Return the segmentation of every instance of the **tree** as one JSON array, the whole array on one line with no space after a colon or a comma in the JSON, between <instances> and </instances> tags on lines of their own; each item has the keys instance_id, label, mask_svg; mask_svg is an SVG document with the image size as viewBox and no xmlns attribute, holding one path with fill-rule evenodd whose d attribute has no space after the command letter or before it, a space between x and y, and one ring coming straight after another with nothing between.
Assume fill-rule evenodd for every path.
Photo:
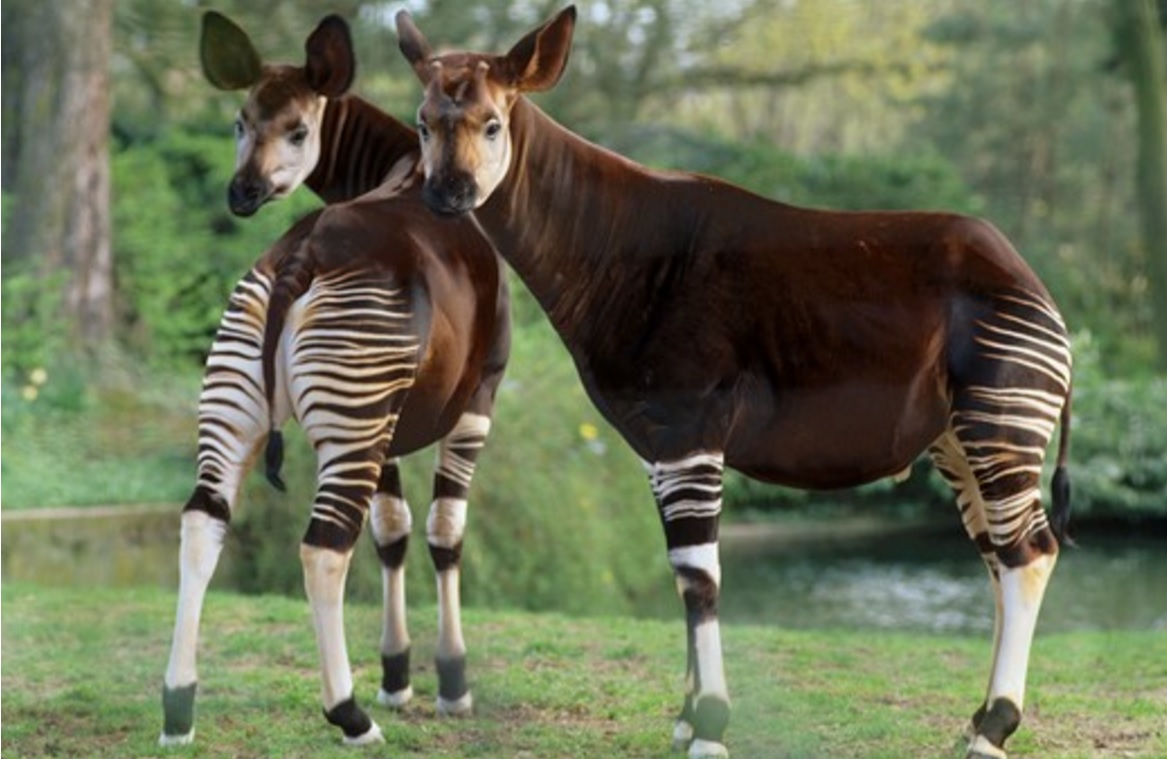
<instances>
[{"instance_id":1,"label":"tree","mask_svg":"<svg viewBox=\"0 0 1167 759\"><path fill-rule=\"evenodd\" d=\"M15 198L3 231L4 265L47 283L61 281L60 301L72 344L92 350L109 337L113 326L113 298L109 211L109 71L113 0L93 0L82 6L67 0L16 0L4 4L3 33L4 95L4 190Z\"/></svg>"},{"instance_id":2,"label":"tree","mask_svg":"<svg viewBox=\"0 0 1167 759\"><path fill-rule=\"evenodd\" d=\"M1134 91L1137 111L1137 194L1144 249L1155 317L1154 321L1160 368L1167 369L1167 56L1164 45L1164 32L1160 20L1160 11L1154 0L1115 0L1115 16L1117 51Z\"/></svg>"}]
</instances>

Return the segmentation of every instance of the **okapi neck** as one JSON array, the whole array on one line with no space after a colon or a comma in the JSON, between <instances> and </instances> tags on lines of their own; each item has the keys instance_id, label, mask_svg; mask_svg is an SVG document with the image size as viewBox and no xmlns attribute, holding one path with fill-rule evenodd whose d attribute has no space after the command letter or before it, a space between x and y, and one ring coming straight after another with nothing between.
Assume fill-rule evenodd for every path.
<instances>
[{"instance_id":1,"label":"okapi neck","mask_svg":"<svg viewBox=\"0 0 1167 759\"><path fill-rule=\"evenodd\" d=\"M327 203L350 200L378 187L402 159L418 152L416 132L358 96L349 95L327 101L321 127L321 152L316 166L304 183Z\"/></svg>"}]
</instances>

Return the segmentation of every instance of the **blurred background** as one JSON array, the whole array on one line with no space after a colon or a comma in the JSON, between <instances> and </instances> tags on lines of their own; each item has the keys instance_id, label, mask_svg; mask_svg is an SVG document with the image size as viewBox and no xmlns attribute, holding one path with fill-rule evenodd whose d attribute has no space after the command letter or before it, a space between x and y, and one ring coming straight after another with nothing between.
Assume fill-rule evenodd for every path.
<instances>
[{"instance_id":1,"label":"blurred background","mask_svg":"<svg viewBox=\"0 0 1167 759\"><path fill-rule=\"evenodd\" d=\"M1067 608L1065 626L1167 626L1167 127L1164 0L722 0L583 0L568 74L537 103L575 131L649 165L713 173L780 201L844 209L937 208L988 217L1008 235L1050 288L1073 333L1075 356L1072 474L1078 539L1079 581L1061 583L1067 604L1093 594L1102 607ZM406 6L435 45L503 51L562 3L504 0L358 1L7 0L3 5L2 490L5 580L174 584L179 510L194 483L197 399L203 362L231 287L292 221L319 203L307 190L246 220L230 216L224 199L233 163L232 120L243 97L211 88L197 66L200 13L213 6L242 25L267 61L301 63L304 39L325 14L340 13L352 26L360 65L354 91L411 124L420 89L397 50L392 16ZM640 465L585 399L569 359L532 299L515 279L513 358L471 498L464 579L466 602L585 613L675 613L659 523ZM965 613L970 593L985 593L982 568L964 538L948 491L923 460L909 481L834 493L803 493L730 478L726 494L726 603L739 619L817 624L796 610L817 596L852 622L872 608L874 626L924 625L940 629L991 629L982 607ZM217 585L253 592L301 592L297 550L313 490L314 460L293 436L284 496L253 477L245 490ZM430 451L408 461L406 487L420 527L429 504ZM361 546L349 594L371 601L379 596L375 556ZM410 560L410 593L432 600L431 575L419 533Z\"/></svg>"}]
</instances>

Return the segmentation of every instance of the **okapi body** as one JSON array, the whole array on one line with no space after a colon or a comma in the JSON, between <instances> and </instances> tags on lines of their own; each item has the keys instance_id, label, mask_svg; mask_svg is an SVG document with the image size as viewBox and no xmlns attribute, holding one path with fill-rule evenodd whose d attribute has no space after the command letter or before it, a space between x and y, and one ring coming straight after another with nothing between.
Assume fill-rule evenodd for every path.
<instances>
[{"instance_id":1,"label":"okapi body","mask_svg":"<svg viewBox=\"0 0 1167 759\"><path fill-rule=\"evenodd\" d=\"M1020 722L1029 652L1038 610L1068 516L1068 481L1065 464L1071 360L1067 332L1048 292L1004 236L984 221L936 212L841 213L779 204L708 176L650 170L587 142L554 122L523 96L555 86L566 64L576 14L571 7L500 55L462 52L436 56L404 10L397 17L400 47L426 89L418 114L427 203L440 215L470 214L536 296L572 357L590 398L645 463L661 517L670 561L688 614L688 688L673 737L693 757L724 757L729 705L717 613L720 579L718 533L724 466L764 481L813 489L847 487L902 472L926 450L955 491L964 526L989 568L998 608L993 663L987 692L967 731L969 757L1004 757L1004 742ZM1048 442L1060 418L1063 436L1055 475L1053 527L1040 503L1039 477Z\"/></svg>"},{"instance_id":2,"label":"okapi body","mask_svg":"<svg viewBox=\"0 0 1167 759\"><path fill-rule=\"evenodd\" d=\"M340 95L351 80L352 55L346 26L337 18L326 19L309 39L307 67L251 67L236 64L258 59L242 31L215 13L204 22L203 64L213 82L251 87L244 132L267 134L244 152L229 197L234 212L244 215L306 183L332 205L299 221L261 258L235 289L209 356L199 408L198 483L183 513L180 591L174 637L164 685L164 745L192 741L200 611L244 477L265 438L269 440L268 475L278 483L279 426L291 414L302 424L318 455L318 492L301 553L320 646L325 713L350 742L377 741L380 730L355 703L341 619L344 579L352 547L369 513L383 577L382 684L377 701L397 708L410 700L410 640L405 620L404 567L412 520L401 486L396 457L440 442L427 533L439 594L438 712L464 714L473 706L465 675L465 648L460 621L459 570L467 497L477 458L490 429L494 400L510 351L509 295L498 257L469 220L437 221L421 202L414 132L357 98ZM320 75L346 67L350 73L324 102ZM303 155L289 159L287 140L307 123L308 132L295 140ZM208 50L208 29L219 44ZM324 109L315 120L310 106Z\"/></svg>"}]
</instances>

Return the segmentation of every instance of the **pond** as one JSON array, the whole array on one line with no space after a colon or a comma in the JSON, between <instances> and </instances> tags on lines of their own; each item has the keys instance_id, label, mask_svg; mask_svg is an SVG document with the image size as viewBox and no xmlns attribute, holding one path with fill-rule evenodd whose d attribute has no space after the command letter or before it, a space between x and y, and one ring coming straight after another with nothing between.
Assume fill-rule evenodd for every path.
<instances>
[{"instance_id":1,"label":"pond","mask_svg":"<svg viewBox=\"0 0 1167 759\"><path fill-rule=\"evenodd\" d=\"M946 633L990 633L993 627L993 602L985 567L955 518L952 526L929 525L890 533L875 523L847 524L832 535L829 525L793 526L732 526L723 539L721 619L727 623L771 624L789 628L840 627ZM1075 532L1079 545L1063 550L1045 598L1038 632L1111 629L1167 629L1167 534L1112 529L1092 531L1084 524ZM667 618L677 614L679 604L670 588L647 613Z\"/></svg>"},{"instance_id":2,"label":"pond","mask_svg":"<svg viewBox=\"0 0 1167 759\"><path fill-rule=\"evenodd\" d=\"M765 525L728 525L723 529L721 618L727 623L771 624L789 628L844 628L970 634L991 632L993 608L986 571L955 517L950 521L889 529L888 522L851 520ZM87 509L3 513L3 579L74 585L159 585L173 588L177 582L177 506L157 508ZM1167 530L1102 530L1080 523L1075 530L1080 546L1062 551L1039 621L1039 632L1098 629L1167 629ZM657 594L640 605L643 616L679 620L680 606L671 583L663 582Z\"/></svg>"}]
</instances>

